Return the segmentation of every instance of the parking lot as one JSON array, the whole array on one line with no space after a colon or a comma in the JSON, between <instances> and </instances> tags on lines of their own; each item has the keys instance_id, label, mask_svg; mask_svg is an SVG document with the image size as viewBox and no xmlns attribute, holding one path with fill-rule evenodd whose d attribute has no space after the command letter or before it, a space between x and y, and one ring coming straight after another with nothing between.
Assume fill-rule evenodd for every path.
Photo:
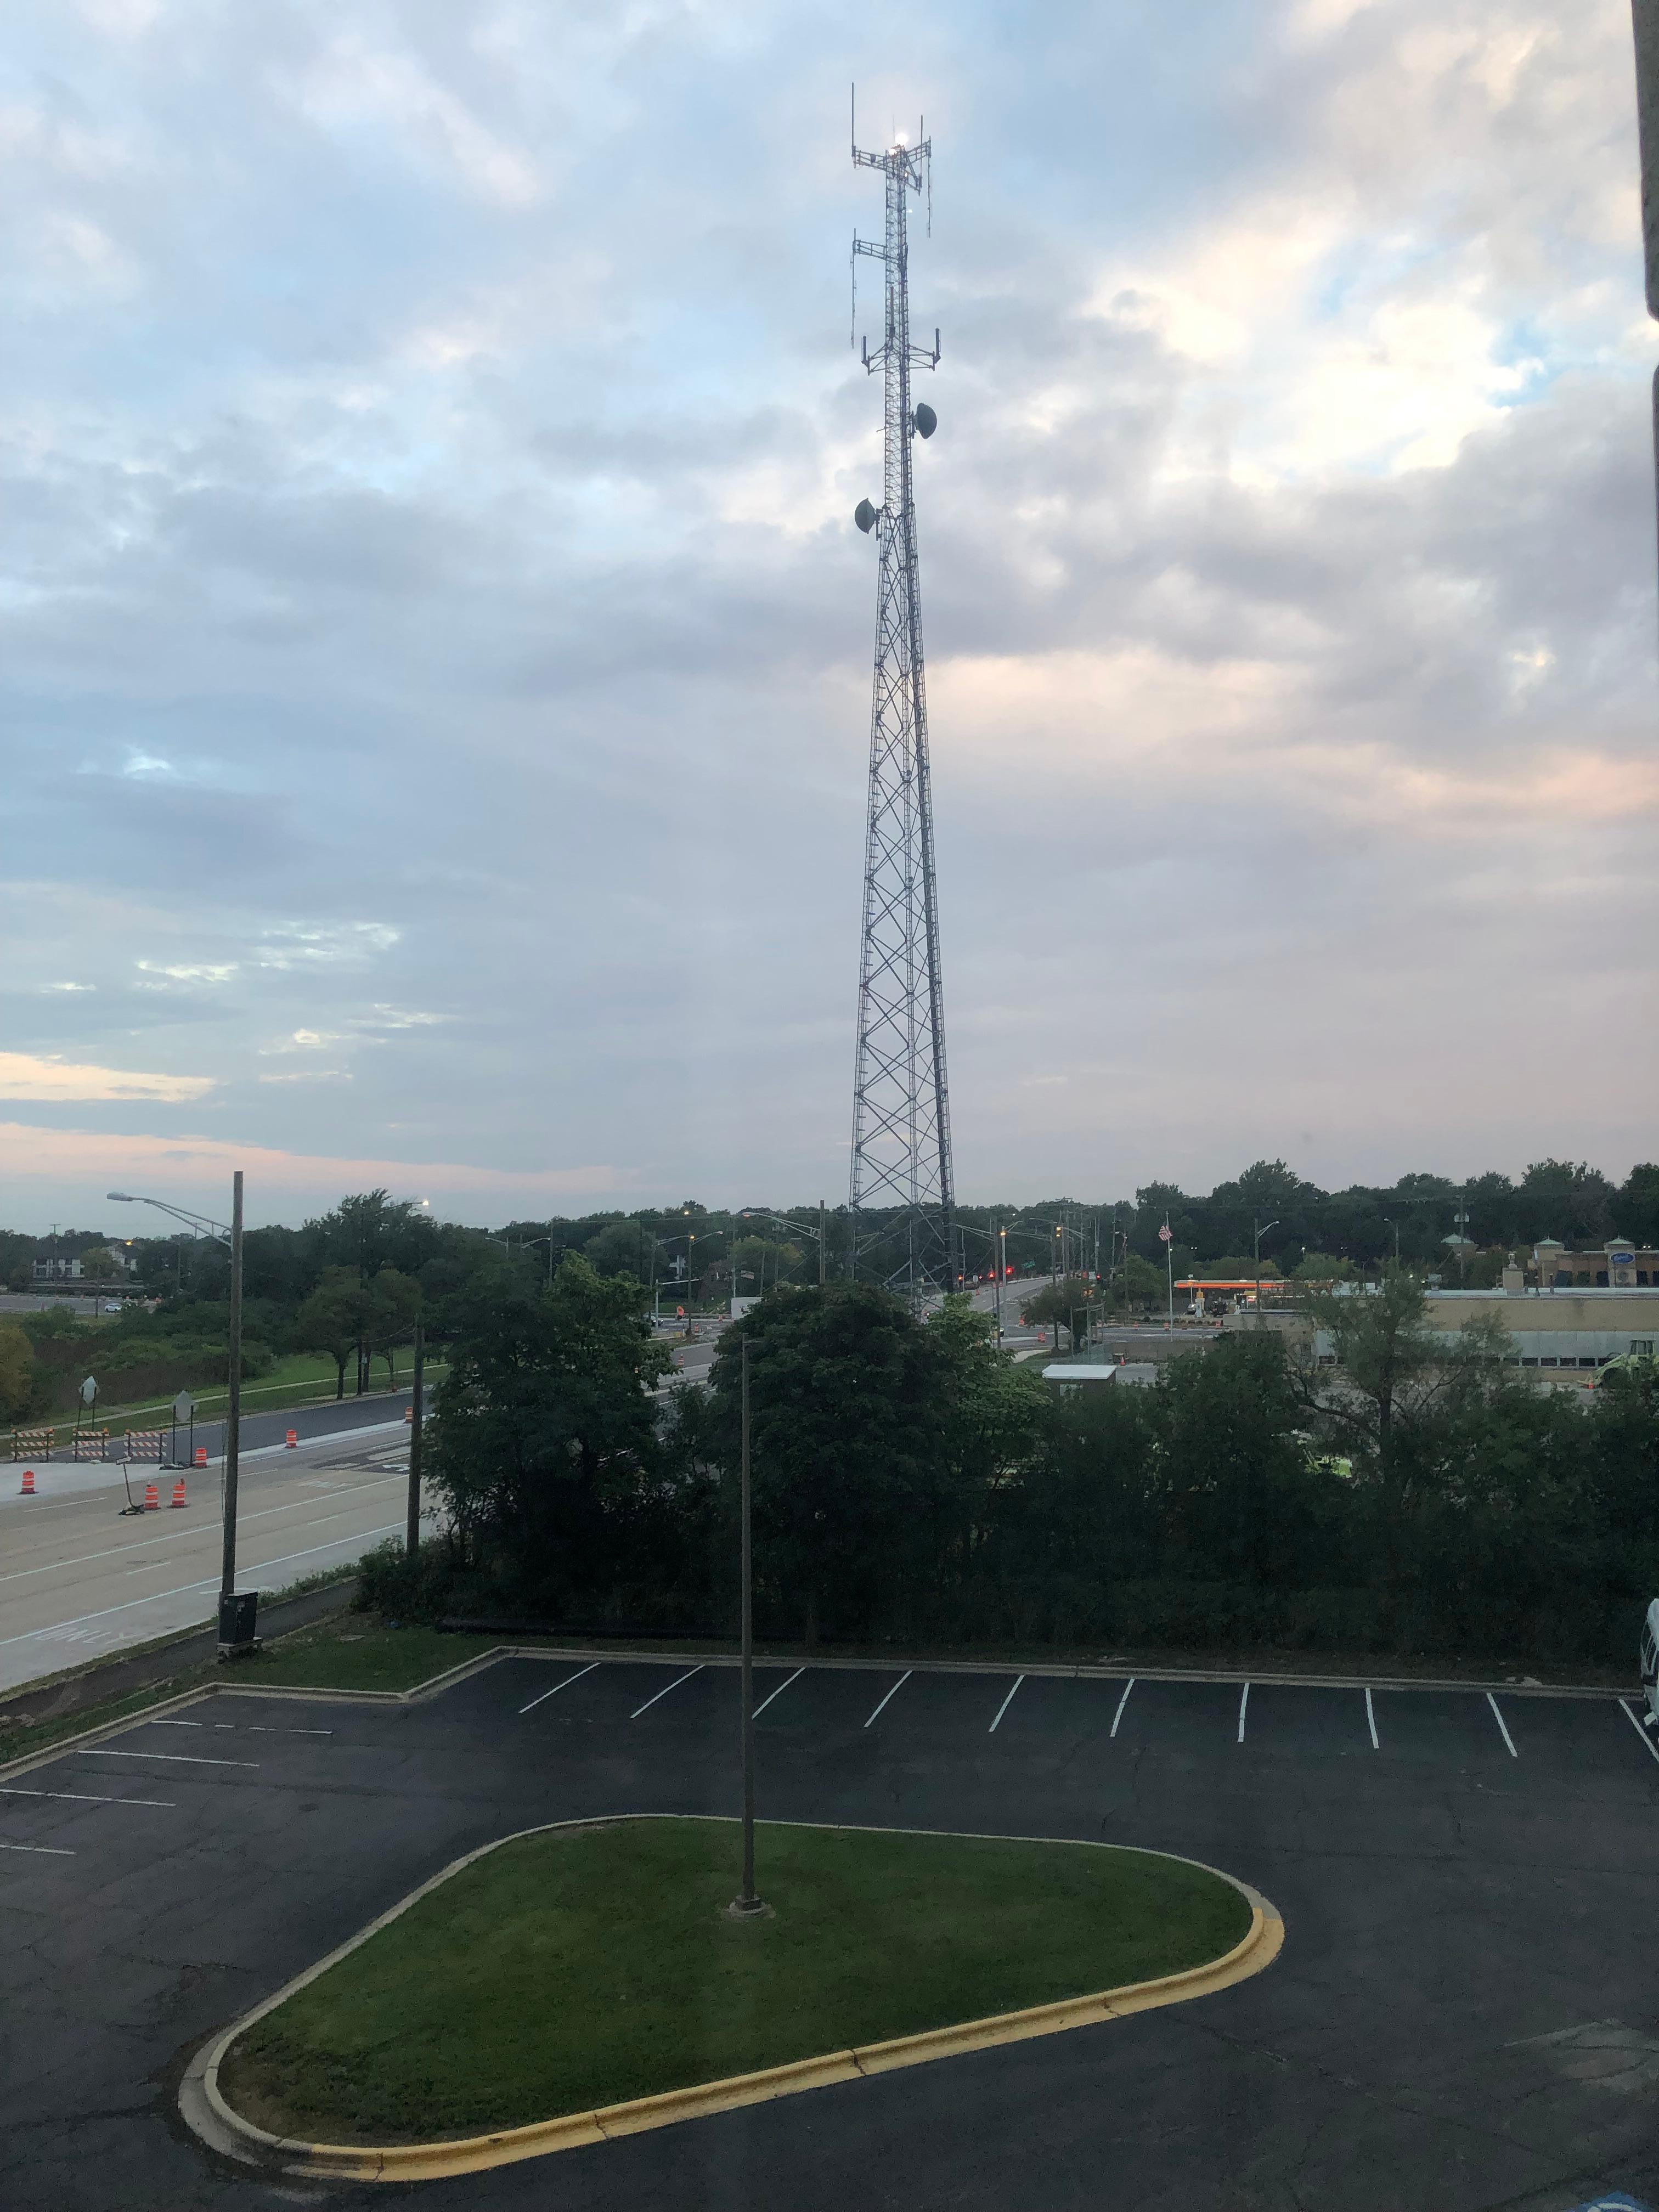
<instances>
[{"instance_id":1,"label":"parking lot","mask_svg":"<svg viewBox=\"0 0 1659 2212\"><path fill-rule=\"evenodd\" d=\"M1262 1889L1285 1916L1285 1952L1267 1974L1201 2002L760 2106L466 2179L418 2185L432 2207L793 2206L1156 2207L1528 2208L1559 2212L1612 2189L1659 2200L1659 1985L1644 1894L1659 1814L1659 1759L1628 1698L1539 1693L828 1664L757 1668L762 1816L1098 1838L1179 1851L1224 1867ZM0 2006L27 2027L0 2081L0 2199L9 2207L274 2205L374 2194L250 2174L216 2160L181 2129L173 2107L179 2072L202 2040L463 1850L534 1823L617 1811L734 1809L738 1684L732 1665L584 1656L506 1659L408 1705L224 1692L4 1777L0 1802Z\"/></svg>"}]
</instances>

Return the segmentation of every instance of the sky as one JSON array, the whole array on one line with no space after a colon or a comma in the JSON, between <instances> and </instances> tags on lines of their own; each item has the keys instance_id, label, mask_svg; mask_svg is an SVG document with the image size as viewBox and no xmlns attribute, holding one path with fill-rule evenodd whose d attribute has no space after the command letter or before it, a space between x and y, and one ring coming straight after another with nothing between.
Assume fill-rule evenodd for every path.
<instances>
[{"instance_id":1,"label":"sky","mask_svg":"<svg viewBox=\"0 0 1659 2212\"><path fill-rule=\"evenodd\" d=\"M1155 1177L1200 1191L1266 1155L1325 1187L1584 1157L1620 1177L1655 1139L1655 517L1630 20L1625 0L912 1L640 0L455 6L453 0L13 0L0 46L0 1226L142 1226L103 1194L131 1188L222 1217L231 1170L246 1169L249 1221L297 1220L371 1184L471 1221L671 1203L838 1202L847 1189L876 554L852 512L879 483L880 392L849 347L851 234L880 234L880 183L848 161L848 84L866 144L925 125L935 147L932 218L910 256L915 326L943 337L916 472L957 1184L964 1200L1121 1196Z\"/></svg>"}]
</instances>

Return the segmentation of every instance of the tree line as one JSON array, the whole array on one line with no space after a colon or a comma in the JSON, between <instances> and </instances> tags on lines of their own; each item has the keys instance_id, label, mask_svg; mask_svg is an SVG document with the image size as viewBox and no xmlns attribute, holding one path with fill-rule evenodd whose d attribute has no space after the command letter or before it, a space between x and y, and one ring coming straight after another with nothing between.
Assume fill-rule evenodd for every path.
<instances>
[{"instance_id":1,"label":"tree line","mask_svg":"<svg viewBox=\"0 0 1659 2212\"><path fill-rule=\"evenodd\" d=\"M1392 1266L1370 1298L1307 1293L1304 1319L1335 1348L1335 1365L1316 1364L1312 1339L1240 1330L1165 1364L1155 1386L1057 1396L995 1346L988 1320L959 1298L922 1318L874 1285L781 1286L723 1335L708 1384L661 1389L666 1366L638 1285L574 1255L545 1284L506 1268L475 1279L459 1299L428 1452L444 1528L412 1563L392 1549L369 1563L368 1597L402 1613L539 1622L590 1633L729 1633L737 1615L735 1510L744 1346L749 1347L757 1620L764 1634L803 1644L1048 1644L1073 1652L1150 1644L1409 1651L1528 1661L1623 1657L1659 1582L1659 1369L1608 1370L1589 1404L1548 1392L1505 1361L1502 1328L1472 1323L1449 1341L1429 1323L1420 1281Z\"/></svg>"}]
</instances>

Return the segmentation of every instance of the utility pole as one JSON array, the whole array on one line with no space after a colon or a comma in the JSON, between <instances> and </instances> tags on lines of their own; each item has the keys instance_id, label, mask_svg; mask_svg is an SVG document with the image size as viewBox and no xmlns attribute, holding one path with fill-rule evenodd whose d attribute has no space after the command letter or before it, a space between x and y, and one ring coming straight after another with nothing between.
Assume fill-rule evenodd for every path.
<instances>
[{"instance_id":1,"label":"utility pole","mask_svg":"<svg viewBox=\"0 0 1659 2212\"><path fill-rule=\"evenodd\" d=\"M818 1207L818 1278L820 1289L823 1289L827 1281L827 1211L825 1200L821 1198Z\"/></svg>"},{"instance_id":2,"label":"utility pole","mask_svg":"<svg viewBox=\"0 0 1659 2212\"><path fill-rule=\"evenodd\" d=\"M418 1550L422 1482L423 1401L423 1325L419 1319L415 1322L409 1480L406 1527L406 1556L412 1559Z\"/></svg>"},{"instance_id":3,"label":"utility pole","mask_svg":"<svg viewBox=\"0 0 1659 2212\"><path fill-rule=\"evenodd\" d=\"M854 326L858 259L866 256L884 264L885 321L882 344L862 353L867 372L884 371L883 503L861 500L854 517L860 531L875 533L879 553L850 1182L850 1273L864 1267L920 1304L932 1288L951 1289L959 1271L953 1193L916 527L912 478L913 439L931 437L938 419L927 404L912 406L912 367L937 367L940 349L913 347L909 333L908 202L931 178L931 143L923 136L872 153L858 148L854 115L851 155L855 167L881 172L885 187L884 243L854 239ZM880 1229L861 1231L866 1212L887 1213ZM896 1266L890 1249L878 1268L870 1255L892 1243L901 1249Z\"/></svg>"},{"instance_id":4,"label":"utility pole","mask_svg":"<svg viewBox=\"0 0 1659 2212\"><path fill-rule=\"evenodd\" d=\"M732 1917L750 1917L766 1910L756 1893L754 1838L755 1801L755 1747L753 1672L750 1410L750 1340L745 1334L741 1344L740 1449L741 1590L741 1737L743 1792L743 1863L741 1890L727 1910Z\"/></svg>"},{"instance_id":5,"label":"utility pole","mask_svg":"<svg viewBox=\"0 0 1659 2212\"><path fill-rule=\"evenodd\" d=\"M243 1269L244 1176L240 1170L234 1173L230 1253L231 1256L228 1396L223 1473L224 1500L221 1594L222 1601L234 1597L236 1575L237 1502L239 1480Z\"/></svg>"}]
</instances>

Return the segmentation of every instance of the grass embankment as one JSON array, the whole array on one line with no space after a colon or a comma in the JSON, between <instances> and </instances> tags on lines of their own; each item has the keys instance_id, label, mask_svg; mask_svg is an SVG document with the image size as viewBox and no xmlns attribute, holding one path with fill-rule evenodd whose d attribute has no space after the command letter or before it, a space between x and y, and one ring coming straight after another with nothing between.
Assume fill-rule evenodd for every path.
<instances>
[{"instance_id":1,"label":"grass embankment","mask_svg":"<svg viewBox=\"0 0 1659 2212\"><path fill-rule=\"evenodd\" d=\"M1219 1958L1248 1932L1250 1907L1231 1885L1185 1863L1120 1848L762 1825L757 1884L775 1917L736 1923L724 1913L738 1884L737 1824L662 1817L544 1834L503 1846L446 1883L238 2039L220 2070L221 2087L234 2110L278 2134L335 2142L422 2141L521 2124L1162 1975Z\"/></svg>"},{"instance_id":2,"label":"grass embankment","mask_svg":"<svg viewBox=\"0 0 1659 2212\"><path fill-rule=\"evenodd\" d=\"M273 1640L258 1653L228 1666L213 1658L186 1664L150 1685L40 1721L7 1723L3 1711L7 1692L0 1690L0 1765L115 1720L137 1717L150 1707L198 1687L274 1686L358 1690L407 1690L492 1648L502 1639L494 1636L448 1634L418 1626L388 1627L367 1615L345 1611ZM21 1685L14 1696L38 1691L42 1684ZM136 1650L161 1649L170 1638ZM135 1656L127 1652L113 1656L113 1664Z\"/></svg>"},{"instance_id":3,"label":"grass embankment","mask_svg":"<svg viewBox=\"0 0 1659 2212\"><path fill-rule=\"evenodd\" d=\"M291 1354L279 1358L266 1376L243 1383L241 1400L243 1415L336 1401L338 1379L333 1362L313 1354ZM130 1404L100 1402L86 1425L105 1429L118 1442L123 1431L168 1426L173 1398ZM377 1361L376 1372L362 1395L378 1396L408 1389L412 1382L412 1347L395 1358L395 1381L388 1381L384 1362ZM198 1427L224 1419L228 1401L228 1387L192 1388ZM68 1441L77 1425L74 1418L59 1414L39 1421L9 1424L7 1428L50 1428L58 1441ZM447 1370L445 1361L427 1359L423 1375L428 1392ZM97 1358L94 1351L88 1355L89 1370L96 1373ZM348 1386L342 1402L353 1402L355 1388ZM109 1387L118 1390L121 1375L116 1370Z\"/></svg>"}]
</instances>

